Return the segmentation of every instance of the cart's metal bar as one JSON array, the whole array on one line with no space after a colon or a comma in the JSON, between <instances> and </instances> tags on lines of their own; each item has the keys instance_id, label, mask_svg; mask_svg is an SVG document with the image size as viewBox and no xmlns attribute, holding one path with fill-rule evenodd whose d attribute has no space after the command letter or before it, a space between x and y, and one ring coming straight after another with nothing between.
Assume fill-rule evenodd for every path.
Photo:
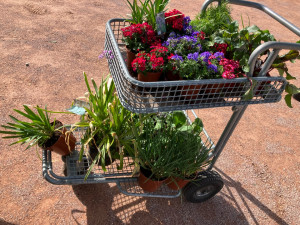
<instances>
[{"instance_id":1,"label":"cart's metal bar","mask_svg":"<svg viewBox=\"0 0 300 225\"><path fill-rule=\"evenodd\" d=\"M247 76L250 77L252 76L255 68L255 63L260 54L270 49L277 50L296 50L300 51L300 44L298 43L296 43L282 42L271 41L269 42L264 43L256 48L251 54L249 58L249 62L250 70ZM275 58L271 61L271 59L269 63L271 63L273 62Z\"/></svg>"},{"instance_id":2,"label":"cart's metal bar","mask_svg":"<svg viewBox=\"0 0 300 225\"><path fill-rule=\"evenodd\" d=\"M297 35L300 36L300 29L296 26L284 18L273 11L267 7L259 3L249 1L239 0L229 0L227 1L231 4L234 4L244 6L258 9L264 12L280 23L287 28ZM206 0L202 6L201 11L202 12L204 12L211 3L216 1L220 3L220 0Z\"/></svg>"},{"instance_id":3,"label":"cart's metal bar","mask_svg":"<svg viewBox=\"0 0 300 225\"><path fill-rule=\"evenodd\" d=\"M248 106L249 105L247 105L243 106L233 107L233 111L234 111L221 136L217 144L216 145L214 152L215 155L209 167L208 166L208 170L211 170L216 162L221 153L229 139L237 125L245 111Z\"/></svg>"},{"instance_id":4,"label":"cart's metal bar","mask_svg":"<svg viewBox=\"0 0 300 225\"><path fill-rule=\"evenodd\" d=\"M176 194L172 195L155 194L153 193L133 193L125 191L122 187L120 183L122 182L116 182L117 184L118 189L119 187L120 192L126 195L138 197L146 197L163 198L176 198L180 196L181 194L181 190L179 190Z\"/></svg>"},{"instance_id":5,"label":"cart's metal bar","mask_svg":"<svg viewBox=\"0 0 300 225\"><path fill-rule=\"evenodd\" d=\"M281 50L275 49L277 50L273 50L268 57L266 61L263 65L260 72L259 71L258 77L266 76L266 75L272 64L278 55L280 51Z\"/></svg>"}]
</instances>

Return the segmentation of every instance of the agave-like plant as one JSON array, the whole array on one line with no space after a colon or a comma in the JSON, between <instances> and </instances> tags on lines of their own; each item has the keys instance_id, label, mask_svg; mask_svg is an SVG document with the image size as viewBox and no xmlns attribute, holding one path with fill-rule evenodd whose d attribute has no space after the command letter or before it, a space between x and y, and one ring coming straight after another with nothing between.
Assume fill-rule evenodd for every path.
<instances>
[{"instance_id":1,"label":"agave-like plant","mask_svg":"<svg viewBox=\"0 0 300 225\"><path fill-rule=\"evenodd\" d=\"M8 139L8 138L19 139L18 141L14 142L9 145L13 145L19 143L24 144L28 144L27 149L37 144L38 146L43 147L48 140L52 137L55 131L55 120L51 123L46 106L45 110L40 108L39 106L36 106L37 113L33 112L27 105L23 105L24 109L24 112L20 111L21 110L14 109L15 112L28 119L30 122L20 120L10 114L9 116L13 121L15 123L8 122L7 125L3 125L1 126L7 130L0 130L0 133L8 135L9 136L3 136L3 138Z\"/></svg>"}]
</instances>

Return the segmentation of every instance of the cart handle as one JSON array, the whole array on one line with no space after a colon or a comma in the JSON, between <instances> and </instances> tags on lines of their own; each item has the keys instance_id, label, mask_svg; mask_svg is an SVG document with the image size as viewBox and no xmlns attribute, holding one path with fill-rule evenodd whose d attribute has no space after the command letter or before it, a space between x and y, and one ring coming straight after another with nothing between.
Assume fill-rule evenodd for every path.
<instances>
[{"instance_id":1,"label":"cart handle","mask_svg":"<svg viewBox=\"0 0 300 225\"><path fill-rule=\"evenodd\" d=\"M269 56L267 61L265 62L259 75L264 76L272 64L278 54L280 50L295 50L300 51L300 44L296 43L295 43L271 41L262 44L255 49L251 54L249 58L249 62L248 62L250 69L247 75L251 77L253 74L255 66L256 60L259 56L261 54L266 51L270 49L274 49L273 50Z\"/></svg>"},{"instance_id":2,"label":"cart handle","mask_svg":"<svg viewBox=\"0 0 300 225\"><path fill-rule=\"evenodd\" d=\"M244 6L258 9L264 12L280 23L287 28L297 35L300 36L300 29L296 26L287 20L270 9L264 5L263 5L259 3L241 0L227 0L229 3L237 5L241 5ZM201 13L205 12L208 6L213 2L218 2L220 5L221 1L222 0L206 0L203 4L201 9Z\"/></svg>"}]
</instances>

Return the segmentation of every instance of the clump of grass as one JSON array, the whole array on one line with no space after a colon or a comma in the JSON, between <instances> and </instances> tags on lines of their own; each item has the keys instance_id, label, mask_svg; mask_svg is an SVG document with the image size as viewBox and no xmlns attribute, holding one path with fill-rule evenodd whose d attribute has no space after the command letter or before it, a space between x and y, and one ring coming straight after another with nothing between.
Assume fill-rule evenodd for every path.
<instances>
[{"instance_id":1,"label":"clump of grass","mask_svg":"<svg viewBox=\"0 0 300 225\"><path fill-rule=\"evenodd\" d=\"M193 26L195 30L199 30L203 31L206 35L207 36L209 36L219 29L223 29L227 28L232 21L232 18L230 14L230 9L227 1L221 1L221 4L217 5L216 6L212 5L206 9L207 10L203 13L199 13L193 21L191 21L191 25Z\"/></svg>"}]
</instances>

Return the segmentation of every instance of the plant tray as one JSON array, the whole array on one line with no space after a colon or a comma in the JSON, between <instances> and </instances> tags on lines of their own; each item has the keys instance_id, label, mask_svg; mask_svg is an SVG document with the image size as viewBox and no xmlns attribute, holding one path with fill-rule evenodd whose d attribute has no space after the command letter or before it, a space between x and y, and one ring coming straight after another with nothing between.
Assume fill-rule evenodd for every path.
<instances>
[{"instance_id":1,"label":"plant tray","mask_svg":"<svg viewBox=\"0 0 300 225\"><path fill-rule=\"evenodd\" d=\"M121 28L130 25L123 19L113 19L108 21L106 26L105 51L111 51L107 56L110 72L115 83L118 95L123 106L133 112L142 113L162 112L180 110L219 107L252 104L272 103L280 101L282 92L283 92L286 84L285 78L281 77L257 77L251 78L257 82L253 92L253 98L250 100L245 100L243 96L251 86L251 81L247 78L237 78L232 80L218 79L196 80L164 81L164 76L162 76L159 82L144 82L138 81L133 73L128 71L126 64L126 48L122 42L122 33Z\"/></svg>"},{"instance_id":2,"label":"plant tray","mask_svg":"<svg viewBox=\"0 0 300 225\"><path fill-rule=\"evenodd\" d=\"M178 197L181 193L181 191L176 191L169 189L166 185L162 185L160 189L155 192L148 193L143 191L138 184L137 179L137 175L132 176L134 169L134 163L131 157L124 157L123 166L123 170L118 170L116 166L120 165L118 160L114 161L110 166L106 166L106 171L103 170L101 166L95 165L86 180L84 179L91 164L92 164L92 160L84 154L81 161L79 161L79 154L81 147L81 143L77 141L74 151L69 156L63 157L63 160L57 159L57 154L54 155L52 160L52 153L48 150L43 150L43 175L46 180L52 184L61 185L90 184L88 183L116 183L118 187L123 194L134 196L154 197L173 198ZM214 145L206 132L202 132L201 136L203 144L208 148ZM86 130L79 128L72 132L77 140L81 140L81 138L84 134Z\"/></svg>"}]
</instances>

